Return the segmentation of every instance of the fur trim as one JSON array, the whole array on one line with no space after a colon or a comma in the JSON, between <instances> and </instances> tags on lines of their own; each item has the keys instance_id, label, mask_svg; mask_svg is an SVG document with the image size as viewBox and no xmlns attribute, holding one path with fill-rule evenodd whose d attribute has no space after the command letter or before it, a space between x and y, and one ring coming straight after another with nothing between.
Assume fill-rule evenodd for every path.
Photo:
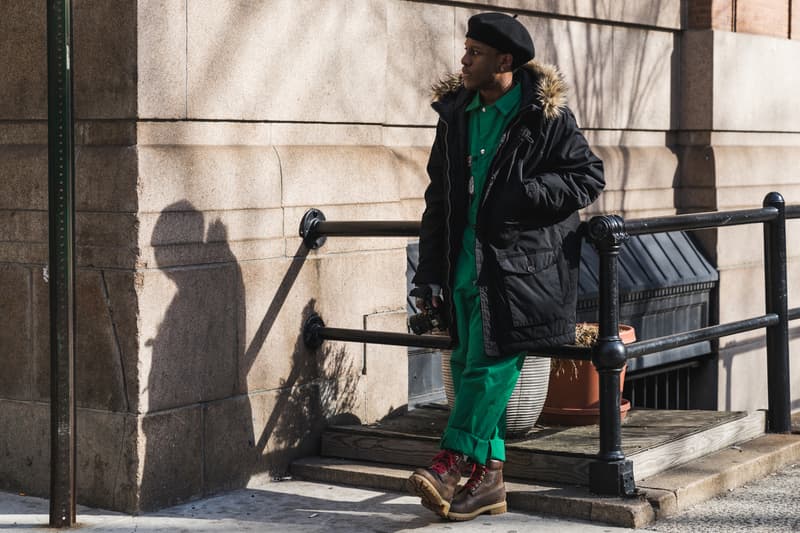
<instances>
[{"instance_id":1,"label":"fur trim","mask_svg":"<svg viewBox=\"0 0 800 533\"><path fill-rule=\"evenodd\" d=\"M522 67L533 73L538 78L537 87L537 96L542 106L544 117L548 120L552 120L561 114L562 110L566 107L568 88L567 84L559 70L553 65L540 63L532 61Z\"/></svg>"},{"instance_id":2,"label":"fur trim","mask_svg":"<svg viewBox=\"0 0 800 533\"><path fill-rule=\"evenodd\" d=\"M566 106L568 86L559 70L553 65L540 63L533 60L521 67L532 73L537 80L537 86L536 90L537 98L542 108L544 117L549 120L556 118ZM461 74L454 73L442 78L432 86L432 101L436 102L441 100L449 94L454 93L463 86Z\"/></svg>"},{"instance_id":3,"label":"fur trim","mask_svg":"<svg viewBox=\"0 0 800 533\"><path fill-rule=\"evenodd\" d=\"M460 73L452 73L441 78L431 86L432 98L432 102L436 102L442 100L447 94L454 93L462 86L462 77Z\"/></svg>"}]
</instances>

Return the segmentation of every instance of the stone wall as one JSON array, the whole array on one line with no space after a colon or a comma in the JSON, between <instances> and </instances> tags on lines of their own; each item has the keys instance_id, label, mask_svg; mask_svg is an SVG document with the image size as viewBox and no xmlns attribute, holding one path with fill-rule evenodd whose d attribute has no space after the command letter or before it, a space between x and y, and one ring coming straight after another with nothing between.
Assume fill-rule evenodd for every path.
<instances>
[{"instance_id":1,"label":"stone wall","mask_svg":"<svg viewBox=\"0 0 800 533\"><path fill-rule=\"evenodd\" d=\"M680 0L440 2L383 0L74 0L78 274L78 492L81 503L128 511L151 509L245 484L255 477L282 474L294 457L316 453L322 426L336 420L371 422L404 408L407 401L406 349L330 342L317 352L307 351L300 339L303 318L315 310L332 326L402 331L405 326L405 239L335 239L309 253L296 235L301 216L310 207L321 208L329 220L418 219L424 206L425 165L436 119L429 106L428 88L444 73L458 70L467 18L478 9L513 9L533 34L540 60L558 64L572 88L569 102L592 145L605 161L609 188L586 213L614 212L634 217L759 204L762 193L775 187L797 202L791 161L796 161L795 106L780 107L794 74L779 66L797 56L794 42L710 31L685 32ZM0 378L0 488L44 495L48 489L49 348L48 344L46 103L45 14L39 3L0 0L0 71L10 73L0 79L0 314L0 361L6 370ZM727 314L760 272L760 250L742 249L740 235L707 237L707 248L723 270L721 299ZM736 62L740 54L773 92L762 103L758 88ZM723 356L719 378L725 386L752 374L747 354L740 373L727 374ZM761 396L738 395L720 406L761 407Z\"/></svg>"},{"instance_id":2,"label":"stone wall","mask_svg":"<svg viewBox=\"0 0 800 533\"><path fill-rule=\"evenodd\" d=\"M681 149L687 151L682 169L680 203L687 210L728 210L758 207L767 193L773 190L781 192L788 204L800 204L800 133L798 129L800 98L795 88L800 79L795 71L785 68L800 58L800 45L797 41L740 33L709 31L687 31L683 36L684 62ZM704 235L705 249L720 271L719 320L723 323L764 314L763 233L760 224L718 229ZM764 334L760 331L721 339L718 374L717 407L726 410L766 408L767 398ZM800 301L800 287L791 280L798 279L800 226L797 221L790 221L787 228L789 267L789 307L797 306ZM790 324L792 370L800 366L800 342L797 327ZM800 373L794 371L792 377L793 407L800 407Z\"/></svg>"}]
</instances>

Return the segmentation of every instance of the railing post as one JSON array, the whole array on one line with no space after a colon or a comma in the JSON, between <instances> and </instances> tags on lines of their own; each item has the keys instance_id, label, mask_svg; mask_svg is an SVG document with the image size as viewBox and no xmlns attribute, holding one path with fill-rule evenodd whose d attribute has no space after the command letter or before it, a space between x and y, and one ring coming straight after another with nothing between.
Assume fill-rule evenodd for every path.
<instances>
[{"instance_id":1,"label":"railing post","mask_svg":"<svg viewBox=\"0 0 800 533\"><path fill-rule=\"evenodd\" d=\"M775 313L779 319L777 324L767 328L768 425L768 433L789 433L791 429L791 407L789 361L787 260L784 198L778 192L771 192L764 198L763 207L775 207L778 211L778 216L773 220L764 224L765 281L766 289L766 313Z\"/></svg>"},{"instance_id":2,"label":"railing post","mask_svg":"<svg viewBox=\"0 0 800 533\"><path fill-rule=\"evenodd\" d=\"M624 230L624 221L619 215L593 217L589 224L589 234L600 255L599 306L599 336L593 352L593 362L599 372L600 386L600 420L599 431L600 449L596 461L590 464L590 489L597 494L632 495L636 492L632 462L626 459L621 447L620 386L620 375L626 361L626 349L619 335L619 313L618 258L621 247L627 236Z\"/></svg>"}]
</instances>

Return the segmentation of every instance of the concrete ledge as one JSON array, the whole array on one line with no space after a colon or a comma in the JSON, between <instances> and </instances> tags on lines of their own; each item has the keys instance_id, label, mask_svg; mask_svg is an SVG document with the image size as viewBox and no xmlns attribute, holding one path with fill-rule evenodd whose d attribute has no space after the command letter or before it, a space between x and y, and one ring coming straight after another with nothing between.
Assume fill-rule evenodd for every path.
<instances>
[{"instance_id":1,"label":"concrete ledge","mask_svg":"<svg viewBox=\"0 0 800 533\"><path fill-rule=\"evenodd\" d=\"M553 485L536 485L528 483L507 482L507 500L510 508L514 510L559 516L572 519L592 521L630 528L639 528L652 523L655 519L654 510L644 497L624 498L593 495L586 487Z\"/></svg>"},{"instance_id":2,"label":"concrete ledge","mask_svg":"<svg viewBox=\"0 0 800 533\"><path fill-rule=\"evenodd\" d=\"M701 458L686 465L674 468L639 482L639 486L655 510L657 519L677 513L726 491L763 477L778 470L784 466L800 459L800 435L769 434Z\"/></svg>"}]
</instances>

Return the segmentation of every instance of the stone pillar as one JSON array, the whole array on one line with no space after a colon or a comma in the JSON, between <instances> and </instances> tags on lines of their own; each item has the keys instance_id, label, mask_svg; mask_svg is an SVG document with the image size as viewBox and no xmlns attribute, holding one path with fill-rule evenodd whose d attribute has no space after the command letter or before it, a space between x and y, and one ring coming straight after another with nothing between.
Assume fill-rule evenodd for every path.
<instances>
[{"instance_id":1,"label":"stone pillar","mask_svg":"<svg viewBox=\"0 0 800 533\"><path fill-rule=\"evenodd\" d=\"M756 16L746 2L739 2L735 16L737 32L718 31L720 12L708 22L713 29L685 31L682 37L682 106L679 151L682 155L679 191L680 207L686 211L724 210L760 207L763 197L772 190L781 191L789 205L800 202L800 189L797 185L800 144L799 116L800 99L796 90L800 75L784 66L797 62L800 52L797 42L786 39L787 2L761 2L763 10ZM728 322L764 314L764 299L762 227L758 224L701 232L700 236L708 253L720 271L719 323ZM721 339L718 372L717 408L725 410L766 408L766 357L763 330ZM800 236L791 221L788 228L790 280L798 267L796 251ZM800 289L790 283L790 302L797 302ZM800 364L797 340L792 342L794 365ZM792 385L797 398L800 379L794 377ZM751 34L755 32L781 36L777 37ZM721 4L710 2L712 8Z\"/></svg>"},{"instance_id":2,"label":"stone pillar","mask_svg":"<svg viewBox=\"0 0 800 533\"><path fill-rule=\"evenodd\" d=\"M108 508L131 509L136 507L138 378L137 373L135 268L136 256L136 184L137 166L134 119L136 115L136 1L84 0L74 3L74 61L82 66L75 69L77 253L76 293L77 307L76 389L77 395L77 490L82 499ZM46 7L43 3L0 1L1 69L4 73L0 86L0 281L4 322L0 327L0 359L4 368L0 391L0 487L44 496L49 487L49 331L47 213Z\"/></svg>"}]
</instances>

